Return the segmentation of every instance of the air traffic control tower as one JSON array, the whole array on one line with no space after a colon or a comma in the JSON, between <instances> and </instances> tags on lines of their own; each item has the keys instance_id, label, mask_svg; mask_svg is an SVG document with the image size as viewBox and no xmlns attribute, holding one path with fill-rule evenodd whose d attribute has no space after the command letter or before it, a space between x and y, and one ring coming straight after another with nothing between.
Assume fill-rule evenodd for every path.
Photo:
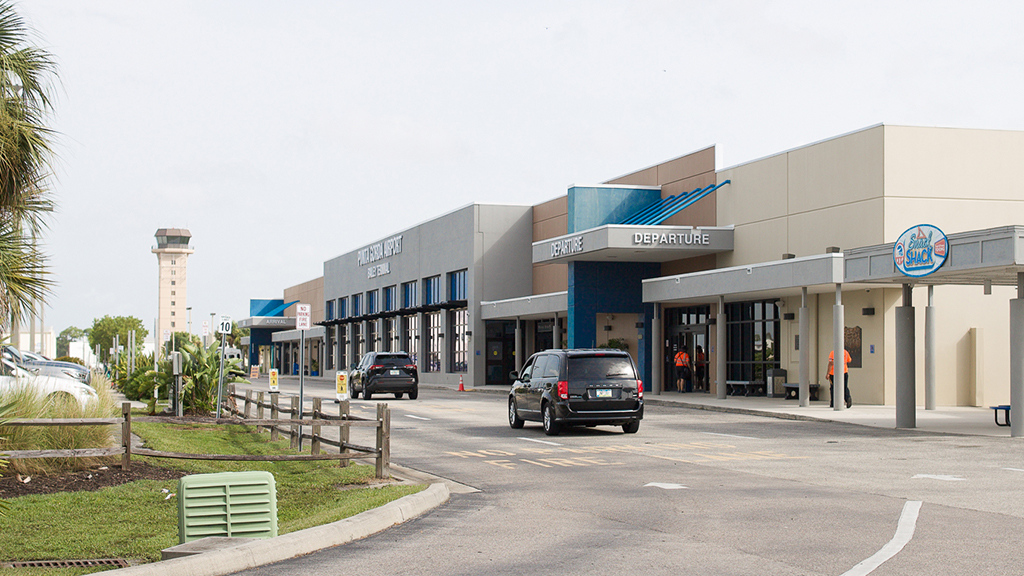
<instances>
[{"instance_id":1,"label":"air traffic control tower","mask_svg":"<svg viewBox=\"0 0 1024 576\"><path fill-rule=\"evenodd\" d=\"M159 295L157 332L154 336L158 347L176 331L187 331L186 305L187 299L187 257L194 252L189 246L191 235L188 229L169 228L156 230L157 246L151 250L158 257L159 277Z\"/></svg>"}]
</instances>

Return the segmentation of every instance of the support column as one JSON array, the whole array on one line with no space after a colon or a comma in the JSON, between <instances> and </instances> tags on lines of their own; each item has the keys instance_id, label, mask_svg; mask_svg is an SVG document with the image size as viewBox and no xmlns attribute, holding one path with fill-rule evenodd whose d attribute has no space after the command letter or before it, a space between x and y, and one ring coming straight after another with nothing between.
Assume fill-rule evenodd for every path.
<instances>
[{"instance_id":1,"label":"support column","mask_svg":"<svg viewBox=\"0 0 1024 576\"><path fill-rule=\"evenodd\" d=\"M799 405L802 407L809 407L810 375L809 365L810 355L809 322L809 313L807 305L807 287L802 287L801 292L801 307L799 311L799 343L800 347L799 352Z\"/></svg>"},{"instance_id":2,"label":"support column","mask_svg":"<svg viewBox=\"0 0 1024 576\"><path fill-rule=\"evenodd\" d=\"M928 285L928 301L925 313L925 410L936 410L936 334L934 298L934 285Z\"/></svg>"},{"instance_id":3,"label":"support column","mask_svg":"<svg viewBox=\"0 0 1024 576\"><path fill-rule=\"evenodd\" d=\"M515 366L517 372L521 372L523 365L523 349L524 351L522 328L522 321L518 318L516 318L515 333Z\"/></svg>"},{"instance_id":4,"label":"support column","mask_svg":"<svg viewBox=\"0 0 1024 576\"><path fill-rule=\"evenodd\" d=\"M837 283L835 287L836 304L833 309L833 387L834 395L831 399L835 411L845 410L845 374L847 367L845 360L845 327L844 308L842 304L842 295L841 284Z\"/></svg>"},{"instance_id":5,"label":"support column","mask_svg":"<svg viewBox=\"0 0 1024 576\"><path fill-rule=\"evenodd\" d=\"M561 338L561 332L559 324L559 319L557 311L554 316L553 325L553 336L553 343L552 345L554 349L562 349Z\"/></svg>"},{"instance_id":6,"label":"support column","mask_svg":"<svg viewBox=\"0 0 1024 576\"><path fill-rule=\"evenodd\" d=\"M724 296L719 296L717 316L716 317L716 376L717 384L716 395L718 399L725 399L727 394L726 363L727 346L726 333L726 327L727 319L725 311L725 300Z\"/></svg>"},{"instance_id":7,"label":"support column","mask_svg":"<svg viewBox=\"0 0 1024 576\"><path fill-rule=\"evenodd\" d=\"M1019 437L1024 436L1024 273L1017 272L1017 299L1010 299L1010 405L1011 437Z\"/></svg>"},{"instance_id":8,"label":"support column","mask_svg":"<svg viewBox=\"0 0 1024 576\"><path fill-rule=\"evenodd\" d=\"M649 383L649 392L655 395L660 395L662 392L663 382L664 352L664 340L661 333L661 315L662 311L661 304L656 303L654 306L654 313L652 317L651 336L650 345L651 351L650 355L652 364L651 367L651 383Z\"/></svg>"},{"instance_id":9,"label":"support column","mask_svg":"<svg viewBox=\"0 0 1024 576\"><path fill-rule=\"evenodd\" d=\"M912 284L903 284L903 306L897 307L895 313L896 352L895 356L896 382L896 428L916 428L916 405L915 334L915 311L912 304Z\"/></svg>"}]
</instances>

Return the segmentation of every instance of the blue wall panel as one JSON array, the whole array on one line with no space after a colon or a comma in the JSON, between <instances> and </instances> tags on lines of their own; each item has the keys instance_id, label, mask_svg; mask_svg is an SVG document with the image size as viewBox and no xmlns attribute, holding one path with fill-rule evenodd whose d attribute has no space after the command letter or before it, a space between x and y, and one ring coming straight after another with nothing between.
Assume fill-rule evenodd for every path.
<instances>
[{"instance_id":1,"label":"blue wall panel","mask_svg":"<svg viewBox=\"0 0 1024 576\"><path fill-rule=\"evenodd\" d=\"M661 189L655 189L592 187L573 187L568 189L568 218L567 233L573 233L608 224L617 224L633 214L661 200Z\"/></svg>"}]
</instances>

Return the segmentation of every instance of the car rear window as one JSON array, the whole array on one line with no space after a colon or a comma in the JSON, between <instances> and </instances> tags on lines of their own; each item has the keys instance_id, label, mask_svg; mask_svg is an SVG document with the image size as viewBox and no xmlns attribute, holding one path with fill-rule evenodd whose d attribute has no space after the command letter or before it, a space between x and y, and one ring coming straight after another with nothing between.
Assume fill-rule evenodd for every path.
<instances>
[{"instance_id":1,"label":"car rear window","mask_svg":"<svg viewBox=\"0 0 1024 576\"><path fill-rule=\"evenodd\" d=\"M628 357L620 356L579 356L568 358L568 379L577 379L595 380L604 379L627 379L636 380L636 375L632 363Z\"/></svg>"},{"instance_id":2,"label":"car rear window","mask_svg":"<svg viewBox=\"0 0 1024 576\"><path fill-rule=\"evenodd\" d=\"M411 359L408 355L378 355L376 359L376 363L385 366L403 366L412 364Z\"/></svg>"}]
</instances>

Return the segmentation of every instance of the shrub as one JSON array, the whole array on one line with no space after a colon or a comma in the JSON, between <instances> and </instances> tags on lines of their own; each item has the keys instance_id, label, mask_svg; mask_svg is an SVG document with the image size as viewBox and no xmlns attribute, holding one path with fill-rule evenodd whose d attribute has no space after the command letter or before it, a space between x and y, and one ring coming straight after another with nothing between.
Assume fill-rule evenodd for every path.
<instances>
[{"instance_id":1,"label":"shrub","mask_svg":"<svg viewBox=\"0 0 1024 576\"><path fill-rule=\"evenodd\" d=\"M84 407L74 400L63 402L50 402L36 391L29 388L19 388L9 392L0 393L0 405L9 405L10 410L5 416L10 419L61 418L107 418L117 413L107 377L96 373L93 377L92 384L97 393L97 400ZM0 424L0 451L9 450L72 449L110 447L114 442L111 426L60 426L5 427ZM50 474L95 466L111 458L72 458L12 459L9 466L20 474Z\"/></svg>"},{"instance_id":2,"label":"shrub","mask_svg":"<svg viewBox=\"0 0 1024 576\"><path fill-rule=\"evenodd\" d=\"M615 349L625 351L629 351L629 344L627 340L624 339L610 338L607 343L601 344L596 347L598 348Z\"/></svg>"},{"instance_id":3,"label":"shrub","mask_svg":"<svg viewBox=\"0 0 1024 576\"><path fill-rule=\"evenodd\" d=\"M185 414L206 416L215 410L219 382L220 356L218 352L219 342L215 341L207 348L190 343L181 343L180 350L182 357L182 407ZM239 359L224 359L224 384L233 383L249 383L244 377L244 372L241 367ZM170 358L160 362L158 371L148 373L156 376L163 390L173 382Z\"/></svg>"},{"instance_id":4,"label":"shrub","mask_svg":"<svg viewBox=\"0 0 1024 576\"><path fill-rule=\"evenodd\" d=\"M69 362L77 364L86 367L85 363L80 359L76 357L65 356L61 356L55 359L57 361Z\"/></svg>"}]
</instances>

